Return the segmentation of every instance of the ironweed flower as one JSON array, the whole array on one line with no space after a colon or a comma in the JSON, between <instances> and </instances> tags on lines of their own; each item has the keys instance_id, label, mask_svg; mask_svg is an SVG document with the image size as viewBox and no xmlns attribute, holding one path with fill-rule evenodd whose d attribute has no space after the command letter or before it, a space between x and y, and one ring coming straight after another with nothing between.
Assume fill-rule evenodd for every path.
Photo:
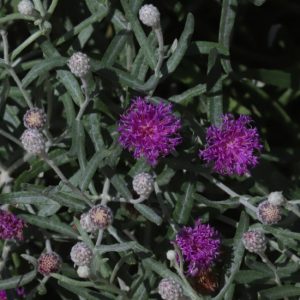
<instances>
[{"instance_id":1,"label":"ironweed flower","mask_svg":"<svg viewBox=\"0 0 300 300\"><path fill-rule=\"evenodd\" d=\"M249 171L249 169L256 166L258 162L258 158L255 154L255 151L261 150L262 146L259 139L259 135L256 128L251 128L250 124L252 121L251 117L244 115L240 115L237 120L230 114L223 115L222 124L218 127L213 125L208 128L207 132L205 149L199 152L199 155L206 163L213 162L213 170L222 175L231 175L235 174L239 175L243 175Z\"/></svg>"},{"instance_id":2,"label":"ironweed flower","mask_svg":"<svg viewBox=\"0 0 300 300\"><path fill-rule=\"evenodd\" d=\"M7 300L7 298L6 291L4 290L0 290L0 300Z\"/></svg>"},{"instance_id":3,"label":"ironweed flower","mask_svg":"<svg viewBox=\"0 0 300 300\"><path fill-rule=\"evenodd\" d=\"M21 219L14 215L13 213L3 210L0 209L0 239L7 240L15 239L18 240L23 240L23 231L25 224L25 222Z\"/></svg>"},{"instance_id":4,"label":"ironweed flower","mask_svg":"<svg viewBox=\"0 0 300 300\"><path fill-rule=\"evenodd\" d=\"M184 261L188 264L188 272L190 276L196 276L200 271L209 269L214 263L218 257L220 253L220 247L221 243L219 233L212 227L208 224L201 224L201 220L196 220L194 227L183 227L181 231L176 235L176 243L179 247L182 253Z\"/></svg>"},{"instance_id":5,"label":"ironweed flower","mask_svg":"<svg viewBox=\"0 0 300 300\"><path fill-rule=\"evenodd\" d=\"M181 126L181 122L176 116L172 114L172 105L163 103L155 104L150 103L138 96L133 102L127 112L122 115L119 124L118 130L120 134L119 141L123 147L133 152L135 158L145 157L151 165L156 165L159 157L163 157L174 151L176 146L182 141L179 132Z\"/></svg>"}]
</instances>

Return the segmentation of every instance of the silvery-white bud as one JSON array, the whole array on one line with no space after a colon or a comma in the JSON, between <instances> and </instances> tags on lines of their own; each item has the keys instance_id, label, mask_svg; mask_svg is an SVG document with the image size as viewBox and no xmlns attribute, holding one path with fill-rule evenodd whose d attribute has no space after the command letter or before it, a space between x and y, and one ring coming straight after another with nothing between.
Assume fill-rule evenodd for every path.
<instances>
[{"instance_id":1,"label":"silvery-white bud","mask_svg":"<svg viewBox=\"0 0 300 300\"><path fill-rule=\"evenodd\" d=\"M84 243L82 242L77 242L72 248L70 253L71 259L77 266L88 266L91 262L93 254L92 250Z\"/></svg>"},{"instance_id":2,"label":"silvery-white bud","mask_svg":"<svg viewBox=\"0 0 300 300\"><path fill-rule=\"evenodd\" d=\"M86 266L79 266L77 270L77 273L80 278L88 278L90 275L90 269L89 267L85 265Z\"/></svg>"},{"instance_id":3,"label":"silvery-white bud","mask_svg":"<svg viewBox=\"0 0 300 300\"><path fill-rule=\"evenodd\" d=\"M144 5L140 8L139 13L139 18L142 23L147 26L152 27L158 27L160 23L160 13L158 9L153 5L151 4L147 4L149 5Z\"/></svg>"},{"instance_id":4,"label":"silvery-white bud","mask_svg":"<svg viewBox=\"0 0 300 300\"><path fill-rule=\"evenodd\" d=\"M266 248L267 241L264 233L260 231L256 230L249 230L243 234L243 236L242 240L245 247L249 252L257 253L257 254L265 252Z\"/></svg>"},{"instance_id":5,"label":"silvery-white bud","mask_svg":"<svg viewBox=\"0 0 300 300\"><path fill-rule=\"evenodd\" d=\"M45 149L45 140L42 134L36 129L29 129L25 130L21 137L21 142L24 148L28 153L35 154L41 154Z\"/></svg>"},{"instance_id":6,"label":"silvery-white bud","mask_svg":"<svg viewBox=\"0 0 300 300\"><path fill-rule=\"evenodd\" d=\"M174 280L175 279L169 278L165 278L161 280L158 287L158 292L163 300L180 300L183 295L182 289L179 283Z\"/></svg>"},{"instance_id":7,"label":"silvery-white bud","mask_svg":"<svg viewBox=\"0 0 300 300\"><path fill-rule=\"evenodd\" d=\"M268 197L267 201L273 205L278 206L282 205L286 200L282 193L282 191L274 191L276 192L271 192L268 196Z\"/></svg>"},{"instance_id":8,"label":"silvery-white bud","mask_svg":"<svg viewBox=\"0 0 300 300\"><path fill-rule=\"evenodd\" d=\"M18 10L20 14L27 16L32 16L34 13L34 7L33 3L29 0L23 0L19 2L18 6Z\"/></svg>"},{"instance_id":9,"label":"silvery-white bud","mask_svg":"<svg viewBox=\"0 0 300 300\"><path fill-rule=\"evenodd\" d=\"M29 129L37 129L39 130L43 128L46 123L46 115L44 111L43 110L36 107L34 107L28 110L27 110L23 118L24 126Z\"/></svg>"},{"instance_id":10,"label":"silvery-white bud","mask_svg":"<svg viewBox=\"0 0 300 300\"><path fill-rule=\"evenodd\" d=\"M278 223L281 219L281 210L279 206L271 204L269 201L263 201L258 205L257 212L257 216L258 220L264 224L270 225Z\"/></svg>"},{"instance_id":11,"label":"silvery-white bud","mask_svg":"<svg viewBox=\"0 0 300 300\"><path fill-rule=\"evenodd\" d=\"M168 260L172 261L176 259L176 252L173 250L168 250L166 255Z\"/></svg>"},{"instance_id":12,"label":"silvery-white bud","mask_svg":"<svg viewBox=\"0 0 300 300\"><path fill-rule=\"evenodd\" d=\"M86 76L90 71L91 70L90 61L89 57L85 54L81 52L75 52L70 58L68 62L68 65L72 73L76 76L81 78Z\"/></svg>"},{"instance_id":13,"label":"silvery-white bud","mask_svg":"<svg viewBox=\"0 0 300 300\"><path fill-rule=\"evenodd\" d=\"M80 224L81 226L85 231L89 233L93 233L97 231L98 227L92 224L90 217L88 213L83 213L80 218Z\"/></svg>"},{"instance_id":14,"label":"silvery-white bud","mask_svg":"<svg viewBox=\"0 0 300 300\"><path fill-rule=\"evenodd\" d=\"M144 172L134 176L132 184L133 186L134 191L139 195L145 198L149 198L149 197L152 192L154 188L154 182L153 177L149 174Z\"/></svg>"}]
</instances>

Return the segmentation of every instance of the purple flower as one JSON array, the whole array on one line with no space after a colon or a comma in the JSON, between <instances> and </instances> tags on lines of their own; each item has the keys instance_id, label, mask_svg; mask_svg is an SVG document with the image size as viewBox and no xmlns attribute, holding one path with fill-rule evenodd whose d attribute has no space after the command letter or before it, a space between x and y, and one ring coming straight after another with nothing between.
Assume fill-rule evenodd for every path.
<instances>
[{"instance_id":1,"label":"purple flower","mask_svg":"<svg viewBox=\"0 0 300 300\"><path fill-rule=\"evenodd\" d=\"M223 116L222 123L219 127L213 125L208 128L207 132L205 149L199 152L199 156L206 162L213 162L213 170L218 173L224 175L231 175L235 174L242 175L248 172L250 168L256 166L258 162L258 158L255 154L256 151L260 151L262 147L257 129L249 127L252 121L251 117L244 115L240 115L236 121L231 113Z\"/></svg>"},{"instance_id":2,"label":"purple flower","mask_svg":"<svg viewBox=\"0 0 300 300\"><path fill-rule=\"evenodd\" d=\"M140 97L135 99L126 113L122 115L119 123L118 130L120 134L119 141L124 148L134 152L134 157L139 158L144 157L151 165L155 165L160 156L164 157L174 150L177 145L182 141L178 131L181 129L181 122L176 116L172 114L172 105L163 103L155 104L150 103Z\"/></svg>"},{"instance_id":3,"label":"purple flower","mask_svg":"<svg viewBox=\"0 0 300 300\"><path fill-rule=\"evenodd\" d=\"M25 225L25 222L10 212L3 210L0 209L0 239L8 240L13 239L22 240L23 238L23 229Z\"/></svg>"},{"instance_id":4,"label":"purple flower","mask_svg":"<svg viewBox=\"0 0 300 300\"><path fill-rule=\"evenodd\" d=\"M7 298L6 291L4 290L0 290L0 300L7 300Z\"/></svg>"},{"instance_id":5,"label":"purple flower","mask_svg":"<svg viewBox=\"0 0 300 300\"><path fill-rule=\"evenodd\" d=\"M221 243L219 233L214 228L207 224L201 224L201 220L196 220L194 227L183 227L181 231L176 235L176 243L181 250L183 257L184 261L188 264L188 272L190 276L196 276L200 271L204 271L209 269L214 263L220 253L220 245Z\"/></svg>"}]
</instances>

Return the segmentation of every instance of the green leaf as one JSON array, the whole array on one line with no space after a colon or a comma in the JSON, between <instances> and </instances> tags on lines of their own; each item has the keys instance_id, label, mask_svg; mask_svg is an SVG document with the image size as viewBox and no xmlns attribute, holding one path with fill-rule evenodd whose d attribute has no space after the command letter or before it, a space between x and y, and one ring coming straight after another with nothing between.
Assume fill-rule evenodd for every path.
<instances>
[{"instance_id":1,"label":"green leaf","mask_svg":"<svg viewBox=\"0 0 300 300\"><path fill-rule=\"evenodd\" d=\"M204 84L199 84L194 87L189 89L178 95L173 96L169 98L170 101L181 104L182 103L186 100L194 97L199 96L205 93L206 91L206 85Z\"/></svg>"},{"instance_id":2,"label":"green leaf","mask_svg":"<svg viewBox=\"0 0 300 300\"><path fill-rule=\"evenodd\" d=\"M0 290L12 289L15 288L23 286L29 283L35 279L36 277L37 271L35 270L32 271L26 274L12 277L7 279L1 279L0 284Z\"/></svg>"},{"instance_id":3,"label":"green leaf","mask_svg":"<svg viewBox=\"0 0 300 300\"><path fill-rule=\"evenodd\" d=\"M102 151L100 152L96 152L91 159L87 164L82 174L82 178L80 182L80 188L83 192L86 189L92 180L92 179L98 168L100 168L104 166L105 165L104 160L108 152L106 151Z\"/></svg>"},{"instance_id":4,"label":"green leaf","mask_svg":"<svg viewBox=\"0 0 300 300\"><path fill-rule=\"evenodd\" d=\"M132 197L131 193L128 188L126 182L120 175L116 174L111 178L111 182L114 187L124 198L128 200L132 199Z\"/></svg>"},{"instance_id":5,"label":"green leaf","mask_svg":"<svg viewBox=\"0 0 300 300\"><path fill-rule=\"evenodd\" d=\"M83 198L78 198L74 196L76 195L71 195L70 193L62 192L57 192L52 195L51 196L52 199L57 202L63 206L69 207L71 209L75 211L81 212L82 211L86 208L86 206L82 199Z\"/></svg>"},{"instance_id":6,"label":"green leaf","mask_svg":"<svg viewBox=\"0 0 300 300\"><path fill-rule=\"evenodd\" d=\"M97 152L103 150L105 146L103 138L101 132L101 125L100 123L101 117L100 115L95 113L90 113L92 114L87 115L87 123L86 125L87 131L95 147L95 149Z\"/></svg>"},{"instance_id":7,"label":"green leaf","mask_svg":"<svg viewBox=\"0 0 300 300\"><path fill-rule=\"evenodd\" d=\"M65 282L59 281L58 280L58 284L72 293L78 296L78 295L82 297L86 300L99 300L101 295L100 294L86 288L82 287L77 287L72 284L69 284ZM94 297L92 294L92 293L95 295Z\"/></svg>"},{"instance_id":8,"label":"green leaf","mask_svg":"<svg viewBox=\"0 0 300 300\"><path fill-rule=\"evenodd\" d=\"M118 244L106 245L102 245L98 247L95 248L95 252L96 250L97 254L102 255L105 253L110 252L125 252L131 250L132 250L135 252L145 252L145 253L149 252L149 251L138 243L134 241L130 242L125 242Z\"/></svg>"},{"instance_id":9,"label":"green leaf","mask_svg":"<svg viewBox=\"0 0 300 300\"><path fill-rule=\"evenodd\" d=\"M61 100L64 106L64 113L65 111L68 127L70 127L71 129L73 121L75 118L76 117L74 105L72 99L68 93L66 93L61 96Z\"/></svg>"},{"instance_id":10,"label":"green leaf","mask_svg":"<svg viewBox=\"0 0 300 300\"><path fill-rule=\"evenodd\" d=\"M48 204L49 200L51 203L52 201L53 200L46 196L39 193L33 192L16 192L12 193L8 193L2 194L0 196L0 203L4 203L13 205L20 204L29 204L40 205L44 205Z\"/></svg>"},{"instance_id":11,"label":"green leaf","mask_svg":"<svg viewBox=\"0 0 300 300\"><path fill-rule=\"evenodd\" d=\"M259 293L263 299L269 299L271 300L282 299L286 297L295 297L300 295L300 287L296 287L291 285L285 285L283 286L275 287L263 290L259 292Z\"/></svg>"},{"instance_id":12,"label":"green leaf","mask_svg":"<svg viewBox=\"0 0 300 300\"><path fill-rule=\"evenodd\" d=\"M121 52L124 48L127 40L131 33L125 30L121 30L116 34L111 42L107 48L103 56L102 57L101 63L101 67L108 67L112 66Z\"/></svg>"},{"instance_id":13,"label":"green leaf","mask_svg":"<svg viewBox=\"0 0 300 300\"><path fill-rule=\"evenodd\" d=\"M20 217L22 217L26 222L41 228L60 233L61 234L72 238L77 239L77 235L75 231L74 231L72 227L64 223L63 223L55 218L45 218L32 215L21 214Z\"/></svg>"},{"instance_id":14,"label":"green leaf","mask_svg":"<svg viewBox=\"0 0 300 300\"><path fill-rule=\"evenodd\" d=\"M25 88L32 82L37 78L42 75L44 75L51 70L55 68L64 66L66 63L66 58L62 57L51 57L45 59L38 64L35 65L26 75L23 79L22 82L24 88Z\"/></svg>"},{"instance_id":15,"label":"green leaf","mask_svg":"<svg viewBox=\"0 0 300 300\"><path fill-rule=\"evenodd\" d=\"M193 194L195 190L195 184L190 182L185 182L183 185L182 189L184 192L184 194L178 198L173 215L173 218L180 224L187 224L188 221L190 216L194 201L194 197Z\"/></svg>"},{"instance_id":16,"label":"green leaf","mask_svg":"<svg viewBox=\"0 0 300 300\"><path fill-rule=\"evenodd\" d=\"M134 204L135 209L147 219L151 222L157 224L155 225L160 226L161 225L163 220L162 219L153 209L144 204L140 203L136 204Z\"/></svg>"},{"instance_id":17,"label":"green leaf","mask_svg":"<svg viewBox=\"0 0 300 300\"><path fill-rule=\"evenodd\" d=\"M57 76L59 80L64 86L71 97L75 103L79 106L84 102L84 97L79 84L77 80L74 76L70 71L60 70L58 71L57 72Z\"/></svg>"},{"instance_id":18,"label":"green leaf","mask_svg":"<svg viewBox=\"0 0 300 300\"><path fill-rule=\"evenodd\" d=\"M219 42L224 48L228 49L229 53L231 37L235 20L238 3L237 0L223 0L222 4L222 8L221 17L219 28ZM230 73L232 70L231 64L230 63L229 58L225 58L227 59L222 59L222 64L226 73Z\"/></svg>"},{"instance_id":19,"label":"green leaf","mask_svg":"<svg viewBox=\"0 0 300 300\"><path fill-rule=\"evenodd\" d=\"M218 126L221 124L221 120L223 113L222 80L222 69L221 65L220 58L216 49L212 49L209 54L208 61L208 67L207 90L207 95L209 106L209 119L213 125Z\"/></svg>"},{"instance_id":20,"label":"green leaf","mask_svg":"<svg viewBox=\"0 0 300 300\"><path fill-rule=\"evenodd\" d=\"M229 272L229 276L226 281L223 287L216 297L213 298L213 300L222 300L225 294L229 288L233 281L241 265L244 253L244 246L242 240L243 233L248 229L249 223L249 217L244 213L246 212L242 212L240 218L236 232L234 237L233 248L233 259Z\"/></svg>"},{"instance_id":21,"label":"green leaf","mask_svg":"<svg viewBox=\"0 0 300 300\"><path fill-rule=\"evenodd\" d=\"M127 1L128 0L121 0L121 3L127 17L132 27L132 29L139 44L143 51L148 63L152 70L154 70L156 65L156 60L154 52L152 48L148 42L147 38L137 18L133 13Z\"/></svg>"},{"instance_id":22,"label":"green leaf","mask_svg":"<svg viewBox=\"0 0 300 300\"><path fill-rule=\"evenodd\" d=\"M167 67L167 73L169 74L175 71L175 70L181 61L187 50L190 42L190 40L194 31L194 18L193 16L190 12L187 17L187 18L184 29L181 35L176 49L172 55L168 60L166 65Z\"/></svg>"},{"instance_id":23,"label":"green leaf","mask_svg":"<svg viewBox=\"0 0 300 300\"><path fill-rule=\"evenodd\" d=\"M94 244L92 240L86 231L84 230L83 229L81 225L79 220L76 218L74 218L74 222L78 231L79 231L81 237L83 241L84 242L91 248L89 249L94 249Z\"/></svg>"}]
</instances>

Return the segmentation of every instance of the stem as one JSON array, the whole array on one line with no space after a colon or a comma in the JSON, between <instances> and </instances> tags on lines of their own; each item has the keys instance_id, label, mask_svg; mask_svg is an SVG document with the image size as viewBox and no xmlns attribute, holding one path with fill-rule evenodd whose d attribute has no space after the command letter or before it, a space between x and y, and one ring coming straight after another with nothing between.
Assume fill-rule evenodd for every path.
<instances>
[{"instance_id":1,"label":"stem","mask_svg":"<svg viewBox=\"0 0 300 300\"><path fill-rule=\"evenodd\" d=\"M52 251L52 249L51 242L48 238L45 243L45 245L47 253L51 253Z\"/></svg>"},{"instance_id":2,"label":"stem","mask_svg":"<svg viewBox=\"0 0 300 300\"><path fill-rule=\"evenodd\" d=\"M218 180L214 178L210 175L200 172L199 173L199 174L207 179L218 187L230 196L233 197L239 197L239 194L238 194L232 190L228 187Z\"/></svg>"},{"instance_id":3,"label":"stem","mask_svg":"<svg viewBox=\"0 0 300 300\"><path fill-rule=\"evenodd\" d=\"M240 199L239 197L239 202L246 207L251 210L255 213L257 212L257 208L250 203L247 199L248 198L242 197Z\"/></svg>"},{"instance_id":4,"label":"stem","mask_svg":"<svg viewBox=\"0 0 300 300\"><path fill-rule=\"evenodd\" d=\"M5 132L4 130L0 129L0 135L1 135L5 137L15 143L22 148L23 148L23 146L21 142L9 133Z\"/></svg>"},{"instance_id":5,"label":"stem","mask_svg":"<svg viewBox=\"0 0 300 300\"><path fill-rule=\"evenodd\" d=\"M2 37L3 43L4 59L5 63L7 64L11 63L9 61L9 47L7 37L7 32L5 30L1 30L0 32Z\"/></svg>"},{"instance_id":6,"label":"stem","mask_svg":"<svg viewBox=\"0 0 300 300\"><path fill-rule=\"evenodd\" d=\"M164 58L164 42L162 30L160 22L158 26L159 27L154 28L154 31L156 35L158 42L158 60L157 64L155 68L155 76L158 77L159 77L160 68L161 68Z\"/></svg>"},{"instance_id":7,"label":"stem","mask_svg":"<svg viewBox=\"0 0 300 300\"><path fill-rule=\"evenodd\" d=\"M300 213L299 209L297 205L289 204L291 203L286 202L284 205L285 208L293 213L300 218Z\"/></svg>"},{"instance_id":8,"label":"stem","mask_svg":"<svg viewBox=\"0 0 300 300\"><path fill-rule=\"evenodd\" d=\"M51 4L48 10L48 14L52 15L53 14L55 10L57 5L58 5L59 0L53 0L51 3Z\"/></svg>"},{"instance_id":9,"label":"stem","mask_svg":"<svg viewBox=\"0 0 300 300\"><path fill-rule=\"evenodd\" d=\"M20 45L12 52L11 57L12 61L14 61L14 60L18 54L19 54L27 47L37 39L44 34L43 33L41 30L39 30L29 37Z\"/></svg>"},{"instance_id":10,"label":"stem","mask_svg":"<svg viewBox=\"0 0 300 300\"><path fill-rule=\"evenodd\" d=\"M80 109L76 117L76 120L79 121L84 113L91 99L89 96L88 90L88 86L86 78L82 77L81 79L82 83L82 87L84 91L85 97L85 101L81 104Z\"/></svg>"},{"instance_id":11,"label":"stem","mask_svg":"<svg viewBox=\"0 0 300 300\"><path fill-rule=\"evenodd\" d=\"M45 9L41 1L39 0L33 0L35 7L40 13L42 17L44 17L46 13Z\"/></svg>"},{"instance_id":12,"label":"stem","mask_svg":"<svg viewBox=\"0 0 300 300\"><path fill-rule=\"evenodd\" d=\"M102 205L106 205L107 203L111 198L109 195L110 183L110 179L108 178L106 178L104 183L102 192L101 197L102 201L101 202Z\"/></svg>"},{"instance_id":13,"label":"stem","mask_svg":"<svg viewBox=\"0 0 300 300\"><path fill-rule=\"evenodd\" d=\"M43 160L52 168L65 185L66 185L74 192L78 194L83 197L83 199L91 208L93 205L86 195L71 183L64 175L59 168L48 156L45 152L40 155Z\"/></svg>"},{"instance_id":14,"label":"stem","mask_svg":"<svg viewBox=\"0 0 300 300\"><path fill-rule=\"evenodd\" d=\"M104 230L103 229L99 229L98 235L95 247L99 247L101 244L103 237Z\"/></svg>"},{"instance_id":15,"label":"stem","mask_svg":"<svg viewBox=\"0 0 300 300\"><path fill-rule=\"evenodd\" d=\"M4 243L2 251L1 259L0 264L0 277L1 279L1 274L5 266L8 259L9 254L11 250L11 246L9 245L7 240L5 240Z\"/></svg>"},{"instance_id":16,"label":"stem","mask_svg":"<svg viewBox=\"0 0 300 300\"><path fill-rule=\"evenodd\" d=\"M146 198L141 196L137 199L133 199L129 200L130 203L135 204L141 203L145 201L146 200L148 199Z\"/></svg>"},{"instance_id":17,"label":"stem","mask_svg":"<svg viewBox=\"0 0 300 300\"><path fill-rule=\"evenodd\" d=\"M17 20L21 20L34 21L35 19L31 16L26 16L22 15L19 13L12 13L14 14L10 14L1 18L0 19L0 24L10 21Z\"/></svg>"}]
</instances>

